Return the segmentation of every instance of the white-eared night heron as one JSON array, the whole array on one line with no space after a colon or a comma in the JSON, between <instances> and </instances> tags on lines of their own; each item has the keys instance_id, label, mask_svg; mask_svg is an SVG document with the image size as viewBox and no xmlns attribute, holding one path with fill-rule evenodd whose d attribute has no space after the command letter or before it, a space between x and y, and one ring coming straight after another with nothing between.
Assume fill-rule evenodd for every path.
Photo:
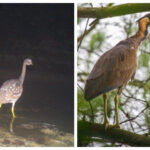
<instances>
[{"instance_id":1,"label":"white-eared night heron","mask_svg":"<svg viewBox=\"0 0 150 150\"><path fill-rule=\"evenodd\" d=\"M104 93L103 97L104 101L104 124L106 128L110 127L107 117L107 100L106 93L115 89L118 88L118 92L114 99L115 101L115 106L116 124L111 127L115 127L119 128L120 127L118 114L118 110L119 96L128 83L131 78L131 81L134 77L137 67L137 51L140 44L146 37L148 33L148 27L150 24L150 14L148 14L138 20L137 23L138 21L139 28L135 35L134 35L130 37L125 40L121 41L115 46L111 49L103 54L98 60L94 66L86 81L85 87L84 90L84 95L85 99L90 101L91 100L96 97Z\"/></svg>"}]
</instances>

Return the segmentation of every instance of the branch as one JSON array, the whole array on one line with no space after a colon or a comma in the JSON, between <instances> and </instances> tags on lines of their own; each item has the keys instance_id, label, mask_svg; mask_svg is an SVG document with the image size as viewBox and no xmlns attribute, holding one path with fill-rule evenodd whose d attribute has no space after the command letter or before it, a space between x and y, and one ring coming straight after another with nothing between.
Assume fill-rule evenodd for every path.
<instances>
[{"instance_id":1,"label":"branch","mask_svg":"<svg viewBox=\"0 0 150 150\"><path fill-rule=\"evenodd\" d=\"M150 88L149 84L145 84L149 81L150 81L150 78L147 79L143 81L135 79L134 80L129 82L129 85L139 87L137 88L142 88L147 87L149 89Z\"/></svg>"},{"instance_id":2,"label":"branch","mask_svg":"<svg viewBox=\"0 0 150 150\"><path fill-rule=\"evenodd\" d=\"M132 146L141 146L146 147L150 146L150 137L145 135L141 135L134 133L121 129L113 128L106 130L104 125L94 123L94 124L89 122L83 121L78 121L78 139L84 143L84 142L86 143L85 139L92 139L92 137L96 137L101 138L108 140L112 142L116 142L129 145Z\"/></svg>"},{"instance_id":3,"label":"branch","mask_svg":"<svg viewBox=\"0 0 150 150\"><path fill-rule=\"evenodd\" d=\"M88 34L95 28L98 23L98 20L96 20L89 29L84 32L84 33L79 36L77 40L78 42L81 41L81 38L82 40L84 36Z\"/></svg>"},{"instance_id":4,"label":"branch","mask_svg":"<svg viewBox=\"0 0 150 150\"><path fill-rule=\"evenodd\" d=\"M105 18L118 16L130 14L141 12L143 12L150 11L150 3L129 3L127 4L123 4L115 6L111 6L98 8L86 8L88 7L84 8L83 7L78 8L78 17L83 18L98 18L100 19Z\"/></svg>"}]
</instances>

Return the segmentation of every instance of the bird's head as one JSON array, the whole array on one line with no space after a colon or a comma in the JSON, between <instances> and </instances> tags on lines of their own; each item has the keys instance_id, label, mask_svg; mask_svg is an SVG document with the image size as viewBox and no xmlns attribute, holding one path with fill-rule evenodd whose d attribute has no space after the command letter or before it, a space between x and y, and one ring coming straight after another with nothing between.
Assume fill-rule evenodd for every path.
<instances>
[{"instance_id":1,"label":"bird's head","mask_svg":"<svg viewBox=\"0 0 150 150\"><path fill-rule=\"evenodd\" d=\"M150 26L150 13L148 14L147 14L136 21L139 23L139 24L148 26L149 24Z\"/></svg>"},{"instance_id":2,"label":"bird's head","mask_svg":"<svg viewBox=\"0 0 150 150\"><path fill-rule=\"evenodd\" d=\"M24 61L25 64L28 65L33 65L32 60L30 58L26 58Z\"/></svg>"},{"instance_id":3,"label":"bird's head","mask_svg":"<svg viewBox=\"0 0 150 150\"><path fill-rule=\"evenodd\" d=\"M139 25L139 32L140 32L142 36L143 34L145 38L148 33L147 29L148 29L149 24L150 26L150 13L148 14L147 14L139 19L137 21Z\"/></svg>"}]
</instances>

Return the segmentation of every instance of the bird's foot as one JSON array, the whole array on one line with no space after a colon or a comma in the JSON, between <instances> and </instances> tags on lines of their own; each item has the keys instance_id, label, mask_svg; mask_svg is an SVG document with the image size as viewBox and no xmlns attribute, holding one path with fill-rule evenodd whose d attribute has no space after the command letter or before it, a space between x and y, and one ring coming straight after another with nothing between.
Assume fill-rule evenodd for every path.
<instances>
[{"instance_id":1,"label":"bird's foot","mask_svg":"<svg viewBox=\"0 0 150 150\"><path fill-rule=\"evenodd\" d=\"M119 124L111 125L110 126L109 122L104 122L105 130L107 130L113 128L120 128L120 125Z\"/></svg>"},{"instance_id":2,"label":"bird's foot","mask_svg":"<svg viewBox=\"0 0 150 150\"><path fill-rule=\"evenodd\" d=\"M110 127L109 122L108 121L104 121L105 130L109 129Z\"/></svg>"},{"instance_id":3,"label":"bird's foot","mask_svg":"<svg viewBox=\"0 0 150 150\"><path fill-rule=\"evenodd\" d=\"M114 124L116 125L110 125L110 128L120 128L120 125L118 124Z\"/></svg>"}]
</instances>

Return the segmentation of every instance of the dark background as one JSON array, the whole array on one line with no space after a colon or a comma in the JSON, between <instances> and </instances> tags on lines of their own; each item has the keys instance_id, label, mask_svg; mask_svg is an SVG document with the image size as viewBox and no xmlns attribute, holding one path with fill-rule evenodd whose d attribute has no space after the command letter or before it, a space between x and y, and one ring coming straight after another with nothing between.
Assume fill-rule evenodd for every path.
<instances>
[{"instance_id":1,"label":"dark background","mask_svg":"<svg viewBox=\"0 0 150 150\"><path fill-rule=\"evenodd\" d=\"M73 4L0 4L0 86L5 81L9 79L18 78L21 72L22 64L24 59L28 57L32 59L34 65L27 67L26 77L25 77L23 94L16 104L15 108L15 112L17 117L27 114L30 119L34 119L38 121L48 122L49 123L54 124L58 127L73 133L74 109L73 87L74 79L74 32L74 8ZM5 103L2 107L0 112L9 113L10 115L10 109L11 105Z\"/></svg>"}]
</instances>

